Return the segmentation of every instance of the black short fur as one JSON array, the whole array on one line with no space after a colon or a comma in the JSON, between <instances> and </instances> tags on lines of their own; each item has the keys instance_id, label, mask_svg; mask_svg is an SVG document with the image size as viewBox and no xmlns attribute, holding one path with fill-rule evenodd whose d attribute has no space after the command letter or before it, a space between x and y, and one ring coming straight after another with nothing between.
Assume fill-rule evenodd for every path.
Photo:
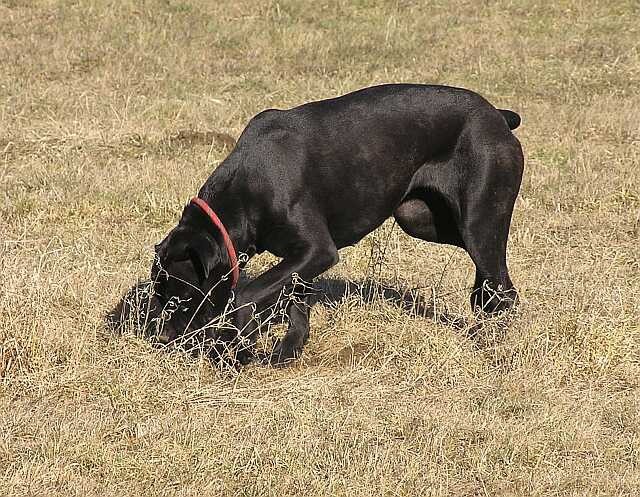
<instances>
[{"instance_id":1,"label":"black short fur","mask_svg":"<svg viewBox=\"0 0 640 497\"><path fill-rule=\"evenodd\" d=\"M245 128L234 149L201 188L198 195L208 203L224 223L237 250L250 255L268 250L283 260L239 290L235 300L238 307L253 301L257 312L272 305L294 272L308 282L338 262L338 249L355 244L392 215L409 235L426 241L451 244L464 248L476 265L476 276L470 304L476 309L491 313L508 309L517 301L517 293L508 275L506 249L511 217L523 172L523 156L520 143L510 130L521 124L517 113L496 108L478 94L459 88L411 84L390 84L363 89L337 98L309 103L289 110L267 110L255 116ZM175 321L200 327L219 312L231 293L229 280L218 282L231 269L220 235L206 215L193 205L187 205L178 224L157 247L157 261L151 276L157 280L160 301L177 294L192 312L202 301L202 292L210 295L195 319L177 316ZM270 360L277 364L298 356L309 334L308 308L293 304L287 309L289 328ZM235 326L242 331L239 339L253 343L256 327L251 306L244 306L235 315ZM250 347L238 356L243 364L252 358ZM307 297L297 289L301 301Z\"/></svg>"}]
</instances>

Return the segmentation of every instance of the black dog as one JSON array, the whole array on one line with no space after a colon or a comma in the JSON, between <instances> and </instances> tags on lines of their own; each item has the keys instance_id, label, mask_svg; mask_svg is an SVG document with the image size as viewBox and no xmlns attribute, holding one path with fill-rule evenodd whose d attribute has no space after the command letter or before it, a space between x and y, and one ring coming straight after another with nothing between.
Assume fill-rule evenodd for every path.
<instances>
[{"instance_id":1,"label":"black dog","mask_svg":"<svg viewBox=\"0 0 640 497\"><path fill-rule=\"evenodd\" d=\"M283 260L239 290L236 296L235 327L241 331L226 336L234 345L249 344L237 355L241 364L251 360L258 326L255 318L277 300L284 287L297 296L285 309L289 327L269 361L279 364L298 357L309 335L309 317L304 288L292 281L292 274L308 282L337 263L339 248L355 244L393 215L404 231L418 239L464 247L477 267L471 307L489 313L507 310L517 301L517 293L508 275L506 249L511 216L523 173L523 156L520 144L511 131L521 123L515 112L498 110L482 97L465 89L440 86L393 84L368 88L336 98L310 103L288 110L267 110L253 118L240 137L236 147L199 190L198 198L186 206L178 224L156 248L156 263L152 271L158 299L165 304L172 296L180 297L168 340L174 339L181 330L203 326L222 311L235 285L236 251L250 256L267 250Z\"/></svg>"}]
</instances>

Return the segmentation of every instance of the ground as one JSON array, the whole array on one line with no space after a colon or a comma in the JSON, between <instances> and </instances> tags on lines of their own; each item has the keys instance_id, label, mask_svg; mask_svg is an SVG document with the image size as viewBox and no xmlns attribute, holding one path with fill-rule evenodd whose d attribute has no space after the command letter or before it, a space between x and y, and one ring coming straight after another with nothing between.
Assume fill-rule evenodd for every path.
<instances>
[{"instance_id":1,"label":"ground","mask_svg":"<svg viewBox=\"0 0 640 497\"><path fill-rule=\"evenodd\" d=\"M9 1L0 2L0 494L5 496L306 495L561 496L636 495L640 488L640 117L640 8L637 2L499 0L494 2L353 1L88 1ZM341 251L341 262L318 284L325 288L353 281L349 292L313 309L311 339L300 362L286 369L250 366L237 373L217 370L205 359L157 350L136 335L114 336L104 328L103 315L135 281L148 275L153 246L176 222L182 207L222 159L251 116L268 107L284 108L382 82L425 82L467 87L522 115L524 124L516 131L526 154L525 178L514 215L508 261L523 300L517 313L479 328L467 305L474 267L463 250L411 240L390 222L355 247ZM423 305L406 308L392 295L357 286L369 279L402 293L413 288ZM251 275L274 262L263 255L250 263Z\"/></svg>"}]
</instances>

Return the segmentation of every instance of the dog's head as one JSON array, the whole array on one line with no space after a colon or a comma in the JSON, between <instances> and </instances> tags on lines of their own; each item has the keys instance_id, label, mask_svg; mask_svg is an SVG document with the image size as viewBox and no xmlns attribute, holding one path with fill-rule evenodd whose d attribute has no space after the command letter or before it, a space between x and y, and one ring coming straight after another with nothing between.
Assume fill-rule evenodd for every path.
<instances>
[{"instance_id":1,"label":"dog's head","mask_svg":"<svg viewBox=\"0 0 640 497\"><path fill-rule=\"evenodd\" d=\"M191 323L190 328L200 327L219 315L224 309L231 294L230 260L220 235L216 232L209 219L194 206L189 205L185 209L181 221L155 248L155 256L150 278L154 283L154 292L164 309L172 314L171 321Z\"/></svg>"}]
</instances>

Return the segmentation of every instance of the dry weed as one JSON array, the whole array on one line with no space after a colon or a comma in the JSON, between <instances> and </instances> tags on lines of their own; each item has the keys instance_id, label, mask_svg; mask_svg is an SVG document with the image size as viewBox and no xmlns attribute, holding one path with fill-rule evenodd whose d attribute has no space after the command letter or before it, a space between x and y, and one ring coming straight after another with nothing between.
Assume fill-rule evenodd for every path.
<instances>
[{"instance_id":1,"label":"dry weed","mask_svg":"<svg viewBox=\"0 0 640 497\"><path fill-rule=\"evenodd\" d=\"M640 484L640 261L638 250L640 207L640 57L637 1L486 2L345 1L235 1L40 1L0 3L0 495L250 495L527 495L637 495ZM481 328L467 309L473 267L464 251L413 241L390 222L355 247L341 251L341 263L315 284L321 291L312 313L312 335L301 360L289 368L275 369L254 365L239 372L217 369L203 355L160 349L136 334L111 335L102 318L136 280L148 278L153 244L174 224L182 206L223 158L250 117L264 108L290 106L390 80L440 83L474 88L498 106L516 109L524 118L517 133L526 151L526 175L514 217L509 249L511 275L521 291L521 308L507 321L487 321ZM275 261L267 255L250 261L250 275L263 270Z\"/></svg>"}]
</instances>

